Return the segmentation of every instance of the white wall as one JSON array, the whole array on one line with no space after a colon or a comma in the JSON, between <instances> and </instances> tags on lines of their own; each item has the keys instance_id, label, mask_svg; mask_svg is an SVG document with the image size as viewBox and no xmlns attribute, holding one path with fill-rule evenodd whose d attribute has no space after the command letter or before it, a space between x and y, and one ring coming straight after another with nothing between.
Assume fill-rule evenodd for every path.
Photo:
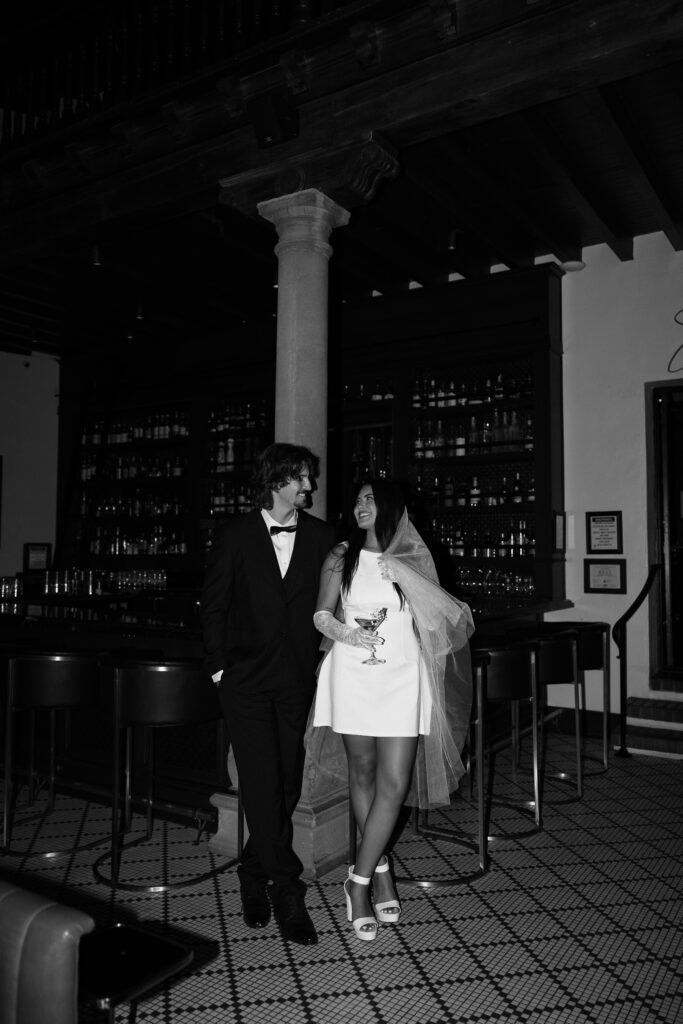
<instances>
[{"instance_id":1,"label":"white wall","mask_svg":"<svg viewBox=\"0 0 683 1024\"><path fill-rule=\"evenodd\" d=\"M676 373L667 373L668 362L683 340L683 328L674 322L674 315L683 308L683 253L675 253L663 235L655 234L635 239L634 260L621 263L605 245L584 250L585 270L567 274L563 280L565 472L565 508L575 527L574 549L567 552L567 596L576 606L571 611L550 616L555 619L598 619L613 624L626 610L640 591L648 573L646 453L644 383L683 380L683 350L675 360ZM627 574L626 595L590 594L583 593L583 561L586 556L585 512L604 510L623 511L624 555ZM647 696L649 663L648 609L646 601L628 625L629 696ZM619 663L612 643L613 711L618 709ZM599 686L589 686L589 706L596 708Z\"/></svg>"},{"instance_id":2,"label":"white wall","mask_svg":"<svg viewBox=\"0 0 683 1024\"><path fill-rule=\"evenodd\" d=\"M57 482L59 364L54 359L37 355L25 356L0 352L0 453L3 463L0 515L0 575L13 575L22 569L24 542L55 542Z\"/></svg>"}]
</instances>

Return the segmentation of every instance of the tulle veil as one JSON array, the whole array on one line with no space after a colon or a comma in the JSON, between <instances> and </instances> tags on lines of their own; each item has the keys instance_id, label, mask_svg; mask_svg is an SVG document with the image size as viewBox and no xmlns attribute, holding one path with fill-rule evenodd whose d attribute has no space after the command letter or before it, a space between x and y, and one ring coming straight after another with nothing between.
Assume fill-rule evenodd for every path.
<instances>
[{"instance_id":1,"label":"tulle veil","mask_svg":"<svg viewBox=\"0 0 683 1024\"><path fill-rule=\"evenodd\" d=\"M425 670L421 674L422 683L430 689L432 710L429 733L419 737L417 754L410 788L404 803L424 809L450 805L450 798L465 770L460 756L467 737L472 703L472 672L468 641L475 628L469 607L452 596L439 585L433 559L426 545L404 511L395 534L380 560L390 578L400 586L410 609L419 641ZM321 771L340 779L346 775L346 762L341 737L327 727L313 727L313 707L306 735L307 761ZM324 640L323 649L329 651L331 643Z\"/></svg>"}]
</instances>

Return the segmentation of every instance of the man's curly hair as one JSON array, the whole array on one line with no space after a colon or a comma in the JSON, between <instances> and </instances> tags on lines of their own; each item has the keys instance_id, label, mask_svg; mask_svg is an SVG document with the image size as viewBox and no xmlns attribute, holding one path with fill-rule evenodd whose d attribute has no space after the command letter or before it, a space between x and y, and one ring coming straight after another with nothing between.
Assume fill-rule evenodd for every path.
<instances>
[{"instance_id":1,"label":"man's curly hair","mask_svg":"<svg viewBox=\"0 0 683 1024\"><path fill-rule=\"evenodd\" d=\"M300 474L304 469L308 469L311 482L319 475L320 459L306 447L287 443L274 443L266 448L259 456L256 462L251 482L254 503L257 507L268 509L273 507L272 492L278 490Z\"/></svg>"}]
</instances>

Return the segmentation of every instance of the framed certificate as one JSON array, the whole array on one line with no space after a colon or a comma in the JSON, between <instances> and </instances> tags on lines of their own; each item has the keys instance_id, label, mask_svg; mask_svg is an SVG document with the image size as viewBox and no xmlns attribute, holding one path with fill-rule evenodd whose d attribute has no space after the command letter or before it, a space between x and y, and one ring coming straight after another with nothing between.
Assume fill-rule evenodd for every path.
<instances>
[{"instance_id":1,"label":"framed certificate","mask_svg":"<svg viewBox=\"0 0 683 1024\"><path fill-rule=\"evenodd\" d=\"M584 593L626 593L626 559L584 559Z\"/></svg>"},{"instance_id":2,"label":"framed certificate","mask_svg":"<svg viewBox=\"0 0 683 1024\"><path fill-rule=\"evenodd\" d=\"M623 553L622 522L622 511L609 511L607 512L586 512L586 550L588 554L611 553Z\"/></svg>"},{"instance_id":3,"label":"framed certificate","mask_svg":"<svg viewBox=\"0 0 683 1024\"><path fill-rule=\"evenodd\" d=\"M27 572L43 570L49 570L51 562L51 553L52 547L50 543L25 543L23 547L23 571Z\"/></svg>"}]
</instances>

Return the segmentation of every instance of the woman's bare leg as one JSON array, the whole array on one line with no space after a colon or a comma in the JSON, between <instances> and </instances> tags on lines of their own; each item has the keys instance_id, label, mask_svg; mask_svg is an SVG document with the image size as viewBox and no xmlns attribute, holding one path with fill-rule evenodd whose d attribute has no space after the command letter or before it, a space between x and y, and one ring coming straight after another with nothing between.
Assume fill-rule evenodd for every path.
<instances>
[{"instance_id":1,"label":"woman's bare leg","mask_svg":"<svg viewBox=\"0 0 683 1024\"><path fill-rule=\"evenodd\" d=\"M371 878L391 836L400 812L410 782L417 746L417 737L375 737L343 736L349 762L350 796L357 823L362 835L353 872L362 877ZM354 918L371 915L368 888L350 882L349 890L352 900ZM392 887L388 872L383 878L376 879L376 887L385 888L391 899ZM378 898L382 901L385 893L379 892Z\"/></svg>"}]
</instances>

